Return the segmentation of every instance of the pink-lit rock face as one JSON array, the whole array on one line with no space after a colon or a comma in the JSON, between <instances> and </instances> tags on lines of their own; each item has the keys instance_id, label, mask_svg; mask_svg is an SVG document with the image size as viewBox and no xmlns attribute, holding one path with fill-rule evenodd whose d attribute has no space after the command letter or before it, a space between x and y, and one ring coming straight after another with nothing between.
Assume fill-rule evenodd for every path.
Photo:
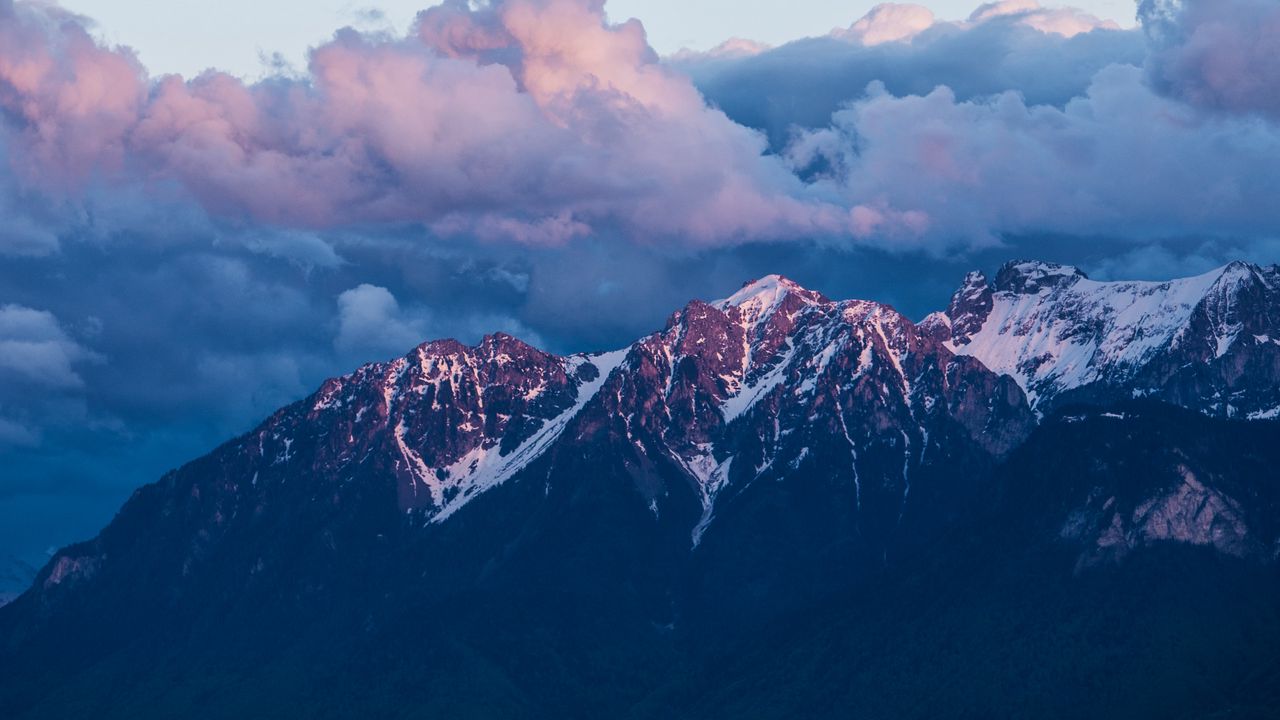
<instances>
[{"instance_id":1,"label":"pink-lit rock face","mask_svg":"<svg viewBox=\"0 0 1280 720\"><path fill-rule=\"evenodd\" d=\"M42 586L46 590L64 584L73 584L77 582L92 579L103 559L99 557L75 557L64 555L56 559L47 572Z\"/></svg>"},{"instance_id":2,"label":"pink-lit rock face","mask_svg":"<svg viewBox=\"0 0 1280 720\"><path fill-rule=\"evenodd\" d=\"M280 482L302 467L319 474L357 474L372 466L393 480L399 507L419 511L429 518L451 513L474 496L507 479L518 468L505 469L516 458L543 451L562 431L569 412L579 405L601 373L589 356L560 358L535 349L511 337L497 333L473 348L451 340L425 343L405 357L390 362L369 365L348 376L329 380L309 399L278 414L239 444L236 463L241 474L253 473L254 484ZM236 483L235 471L227 479Z\"/></svg>"},{"instance_id":3,"label":"pink-lit rock face","mask_svg":"<svg viewBox=\"0 0 1280 720\"><path fill-rule=\"evenodd\" d=\"M326 517L359 516L382 532L431 533L482 521L501 498L520 497L519 511L603 502L618 512L639 513L683 552L726 552L716 538L748 531L753 513L818 512L814 536L858 546L852 557L882 557L909 538L990 510L992 474L1027 442L1070 435L1078 419L1106 439L1106 453L1064 479L1062 505L1045 507L1061 538L1081 546L1082 567L1123 558L1141 548L1180 543L1245 557L1273 556L1265 520L1241 500L1242 487L1221 484L1223 470L1182 459L1205 451L1159 446L1165 454L1135 470L1123 442L1112 446L1107 423L1129 429L1125 412L1056 418L1056 409L1072 402L1117 403L1148 394L1216 418L1270 418L1279 406L1272 376L1275 269L1237 263L1200 277L1161 283L1097 283L1069 266L1020 261L1001 268L994 283L970 273L947 310L917 325L883 303L832 300L779 276L763 277L717 303L694 301L672 315L664 328L618 351L565 357L547 353L501 333L471 347L449 340L424 343L400 358L327 381L312 396L279 411L253 431L143 489L101 538L58 555L41 583L47 588L97 577L122 552L158 553L179 578L194 574L226 545L286 522L327 523ZM182 535L182 541L147 544L149 533ZM1058 349L1005 357L1002 347ZM1038 414L1057 429L1037 431ZM1072 450L1062 463L1092 456ZM1103 441L1086 435L1078 447Z\"/></svg>"},{"instance_id":4,"label":"pink-lit rock face","mask_svg":"<svg viewBox=\"0 0 1280 720\"><path fill-rule=\"evenodd\" d=\"M1104 562L1120 562L1136 550L1164 543L1177 543L1211 548L1225 554L1240 557L1252 555L1267 557L1270 551L1262 539L1250 533L1250 528L1239 502L1216 489L1204 486L1191 469L1183 465L1175 468L1180 480L1161 492L1145 499L1132 508L1118 502L1115 496L1091 498L1087 506L1074 512L1062 529L1062 537L1086 544L1077 566L1082 569Z\"/></svg>"},{"instance_id":5,"label":"pink-lit rock face","mask_svg":"<svg viewBox=\"0 0 1280 720\"><path fill-rule=\"evenodd\" d=\"M832 492L841 497L840 523L850 523L870 547L886 548L902 523L922 523L940 497L957 497L947 513L958 513L977 496L965 498L970 478L943 479L942 467L988 468L1031 432L1035 419L1015 383L953 353L888 306L860 301L835 302L776 275L749 284L730 298L711 304L695 301L673 315L666 328L616 352L559 358L503 334L493 335L472 348L450 340L425 343L404 357L329 380L314 395L275 414L254 431L226 445L214 454L173 473L134 502L159 509L162 523L201 528L187 543L166 547L177 573L185 577L250 528L273 525L301 502L312 512L347 514L369 506L382 516L403 518L414 531L449 524L455 516L484 517L476 501L510 484L550 496L581 484L600 493L615 473L633 487L619 492L666 525L686 549L696 547L736 505L760 502L760 489L794 481L805 495ZM97 568L63 557L56 563L53 582Z\"/></svg>"}]
</instances>

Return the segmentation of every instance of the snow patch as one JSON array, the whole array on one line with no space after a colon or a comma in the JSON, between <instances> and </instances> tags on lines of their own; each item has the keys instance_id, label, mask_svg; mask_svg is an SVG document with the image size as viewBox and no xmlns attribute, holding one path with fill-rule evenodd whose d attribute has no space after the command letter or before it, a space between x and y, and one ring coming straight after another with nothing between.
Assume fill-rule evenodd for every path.
<instances>
[{"instance_id":1,"label":"snow patch","mask_svg":"<svg viewBox=\"0 0 1280 720\"><path fill-rule=\"evenodd\" d=\"M1114 382L1125 382L1163 349L1174 346L1185 332L1194 311L1229 269L1223 268L1196 277L1166 282L1100 282L1081 278L1068 285L1045 288L1034 294L999 292L994 295L993 306L982 327L963 346L948 341L947 346L958 355L974 356L995 372L1013 377L1027 394L1034 407L1041 399L1103 379ZM1235 338L1222 333L1218 351L1223 353Z\"/></svg>"},{"instance_id":2,"label":"snow patch","mask_svg":"<svg viewBox=\"0 0 1280 720\"><path fill-rule=\"evenodd\" d=\"M600 390L612 373L623 362L630 348L597 355L580 357L576 367L589 362L600 371L595 379L580 386L575 404L561 414L545 423L541 429L506 455L500 454L496 447L477 448L446 469L449 482L460 489L450 500L436 503L440 510L429 522L438 523L445 521L475 497L503 483L538 458L559 437L570 422Z\"/></svg>"},{"instance_id":3,"label":"snow patch","mask_svg":"<svg viewBox=\"0 0 1280 720\"><path fill-rule=\"evenodd\" d=\"M694 549L700 544L703 535L713 519L715 498L727 483L729 472L734 458L730 457L721 462L715 460L713 447L708 444L699 444L697 453L692 458L685 458L674 452L672 454L685 470L695 479L703 509L702 515L692 531L691 537Z\"/></svg>"},{"instance_id":4,"label":"snow patch","mask_svg":"<svg viewBox=\"0 0 1280 720\"><path fill-rule=\"evenodd\" d=\"M747 386L735 395L726 399L721 408L724 423L728 424L748 411L761 399L765 397L785 380L795 351L794 346L789 343L785 354L778 362L776 366L753 384Z\"/></svg>"}]
</instances>

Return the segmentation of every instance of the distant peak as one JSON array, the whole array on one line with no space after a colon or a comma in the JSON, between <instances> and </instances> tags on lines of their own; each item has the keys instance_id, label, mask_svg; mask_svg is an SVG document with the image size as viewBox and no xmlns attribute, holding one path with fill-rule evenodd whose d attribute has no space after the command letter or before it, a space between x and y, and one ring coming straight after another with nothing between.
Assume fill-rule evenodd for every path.
<instances>
[{"instance_id":1,"label":"distant peak","mask_svg":"<svg viewBox=\"0 0 1280 720\"><path fill-rule=\"evenodd\" d=\"M487 347L524 346L528 344L515 337L503 332L496 332L484 336L481 341L479 347Z\"/></svg>"},{"instance_id":2,"label":"distant peak","mask_svg":"<svg viewBox=\"0 0 1280 720\"><path fill-rule=\"evenodd\" d=\"M756 305L764 309L775 307L789 296L797 296L807 303L827 302L826 298L819 293L804 288L790 279L778 274L770 274L759 279L746 282L739 291L728 298L712 304L717 308L726 309L730 307L744 307L750 305Z\"/></svg>"},{"instance_id":3,"label":"distant peak","mask_svg":"<svg viewBox=\"0 0 1280 720\"><path fill-rule=\"evenodd\" d=\"M739 293L746 292L751 293L768 291L780 288L791 290L792 289L803 289L800 285L788 278L779 274L770 274L757 279L751 280L744 282Z\"/></svg>"},{"instance_id":4,"label":"distant peak","mask_svg":"<svg viewBox=\"0 0 1280 720\"><path fill-rule=\"evenodd\" d=\"M1022 260L1008 263L1001 268L996 277L995 286L997 290L1022 294L1034 294L1046 289L1068 286L1080 280L1087 279L1087 275L1076 267L1047 262Z\"/></svg>"},{"instance_id":5,"label":"distant peak","mask_svg":"<svg viewBox=\"0 0 1280 720\"><path fill-rule=\"evenodd\" d=\"M478 354L482 356L493 356L499 354L525 354L529 352L547 354L518 338L503 332L496 332L484 336L477 344L470 345L453 338L431 340L421 343L408 357L421 356L434 357L438 356Z\"/></svg>"},{"instance_id":6,"label":"distant peak","mask_svg":"<svg viewBox=\"0 0 1280 720\"><path fill-rule=\"evenodd\" d=\"M1254 275L1261 272L1261 268L1245 261L1237 260L1222 267L1218 272L1224 276L1239 276Z\"/></svg>"}]
</instances>

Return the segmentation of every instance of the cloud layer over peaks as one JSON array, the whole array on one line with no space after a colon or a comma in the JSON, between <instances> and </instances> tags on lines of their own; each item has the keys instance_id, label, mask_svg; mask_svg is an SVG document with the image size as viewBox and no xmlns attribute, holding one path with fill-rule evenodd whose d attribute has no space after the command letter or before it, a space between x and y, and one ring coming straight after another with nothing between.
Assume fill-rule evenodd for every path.
<instances>
[{"instance_id":1,"label":"cloud layer over peaks","mask_svg":"<svg viewBox=\"0 0 1280 720\"><path fill-rule=\"evenodd\" d=\"M661 61L649 47L639 21L609 24L602 0L450 0L422 12L405 37L342 30L312 52L307 72L248 84L215 71L193 79L149 77L129 51L101 46L78 19L53 6L7 0L0 4L0 106L13 192L36 194L46 207L73 207L97 193L101 205L119 188L197 207L216 223L300 230L412 225L435 236L547 246L599 235L684 248L799 239L937 249L987 243L1012 231L1095 232L1105 223L1147 231L1161 227L1140 178L1160 170L1161 158L1128 153L1102 160L1094 156L1122 143L1134 115L1157 123L1152 135L1189 140L1190 153L1212 136L1223 151L1208 159L1210 176L1246 175L1257 152L1274 152L1269 133L1251 133L1226 120L1200 119L1173 105L1153 113L1158 98L1197 110L1273 115L1279 111L1276 7L1265 0L1143 0L1144 31L1126 31L1075 9L1042 6L1033 0L1003 0L979 6L965 22L940 22L923 6L886 4L832 35L766 50L740 42L722 51ZM1008 208L1007 193L975 190L975 184L998 187L997 169L1026 174L1019 161L1035 161L1047 174L1103 184L1114 175L1090 176L1067 146L1136 186L1095 205L1098 188L1037 184L1045 193ZM944 133L967 167L942 168L931 115L906 113L907 106L946 112L938 97L968 106L967 116L1005 112L1037 118L1010 128L1010 145L991 144L994 118ZM1213 204L1161 194L1177 207L1198 207L1195 227L1268 232L1276 229L1244 189ZM37 218L19 218L0 251L24 255L52 251L62 226L41 234ZM894 135L910 144L894 146L872 122L896 99ZM939 197L924 196L897 178L920 170ZM1112 65L1145 66L1147 74L1118 84ZM939 195L965 194L983 207L944 207ZM1099 211L1082 221L1063 222L1060 199L1078 211ZM920 142L932 143L933 160L922 164ZM1101 88L1110 93L1107 107L1096 106ZM1188 139L1178 123L1195 126Z\"/></svg>"},{"instance_id":2,"label":"cloud layer over peaks","mask_svg":"<svg viewBox=\"0 0 1280 720\"><path fill-rule=\"evenodd\" d=\"M933 249L1001 243L1012 235L1053 233L1149 240L1193 234L1264 238L1280 233L1280 212L1265 198L1279 189L1271 168L1280 161L1280 128L1271 116L1280 108L1280 5L1257 0L1147 0L1141 6L1141 29L1125 30L1074 9L1044 7L1031 0L1007 0L978 7L964 22L938 21L925 6L882 4L845 30L748 55L685 55L672 61L692 75L711 101L740 123L766 131L774 151L790 159L793 171L833 202L852 209L851 236L888 247Z\"/></svg>"}]
</instances>

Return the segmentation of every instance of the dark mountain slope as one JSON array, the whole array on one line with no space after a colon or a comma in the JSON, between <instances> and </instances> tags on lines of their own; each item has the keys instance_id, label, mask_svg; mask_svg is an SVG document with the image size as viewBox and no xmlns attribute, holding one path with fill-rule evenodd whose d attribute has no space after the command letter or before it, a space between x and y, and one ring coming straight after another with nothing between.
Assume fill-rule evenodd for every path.
<instances>
[{"instance_id":1,"label":"dark mountain slope","mask_svg":"<svg viewBox=\"0 0 1280 720\"><path fill-rule=\"evenodd\" d=\"M1265 559L1266 548L1275 543L1280 494L1278 432L1275 423L1226 423L1155 403L1124 406L1124 420L1093 410L1050 420L998 472L1006 491L990 513L878 575L873 582L747 634L739 643L716 648L698 672L676 679L635 711L633 717L742 718L810 717L973 718L1012 717L1270 718L1280 709L1280 575ZM1213 549L1215 543L1193 532L1182 542L1159 539L1143 542L1141 531L1131 531L1133 550L1097 556L1096 538L1064 537L1061 529L1098 497L1117 498L1108 509L1129 516L1151 497L1178 497L1188 466L1205 479L1206 488L1250 503L1246 536L1228 546L1246 548L1245 558ZM1193 518L1207 505L1199 499L1186 507Z\"/></svg>"}]
</instances>

